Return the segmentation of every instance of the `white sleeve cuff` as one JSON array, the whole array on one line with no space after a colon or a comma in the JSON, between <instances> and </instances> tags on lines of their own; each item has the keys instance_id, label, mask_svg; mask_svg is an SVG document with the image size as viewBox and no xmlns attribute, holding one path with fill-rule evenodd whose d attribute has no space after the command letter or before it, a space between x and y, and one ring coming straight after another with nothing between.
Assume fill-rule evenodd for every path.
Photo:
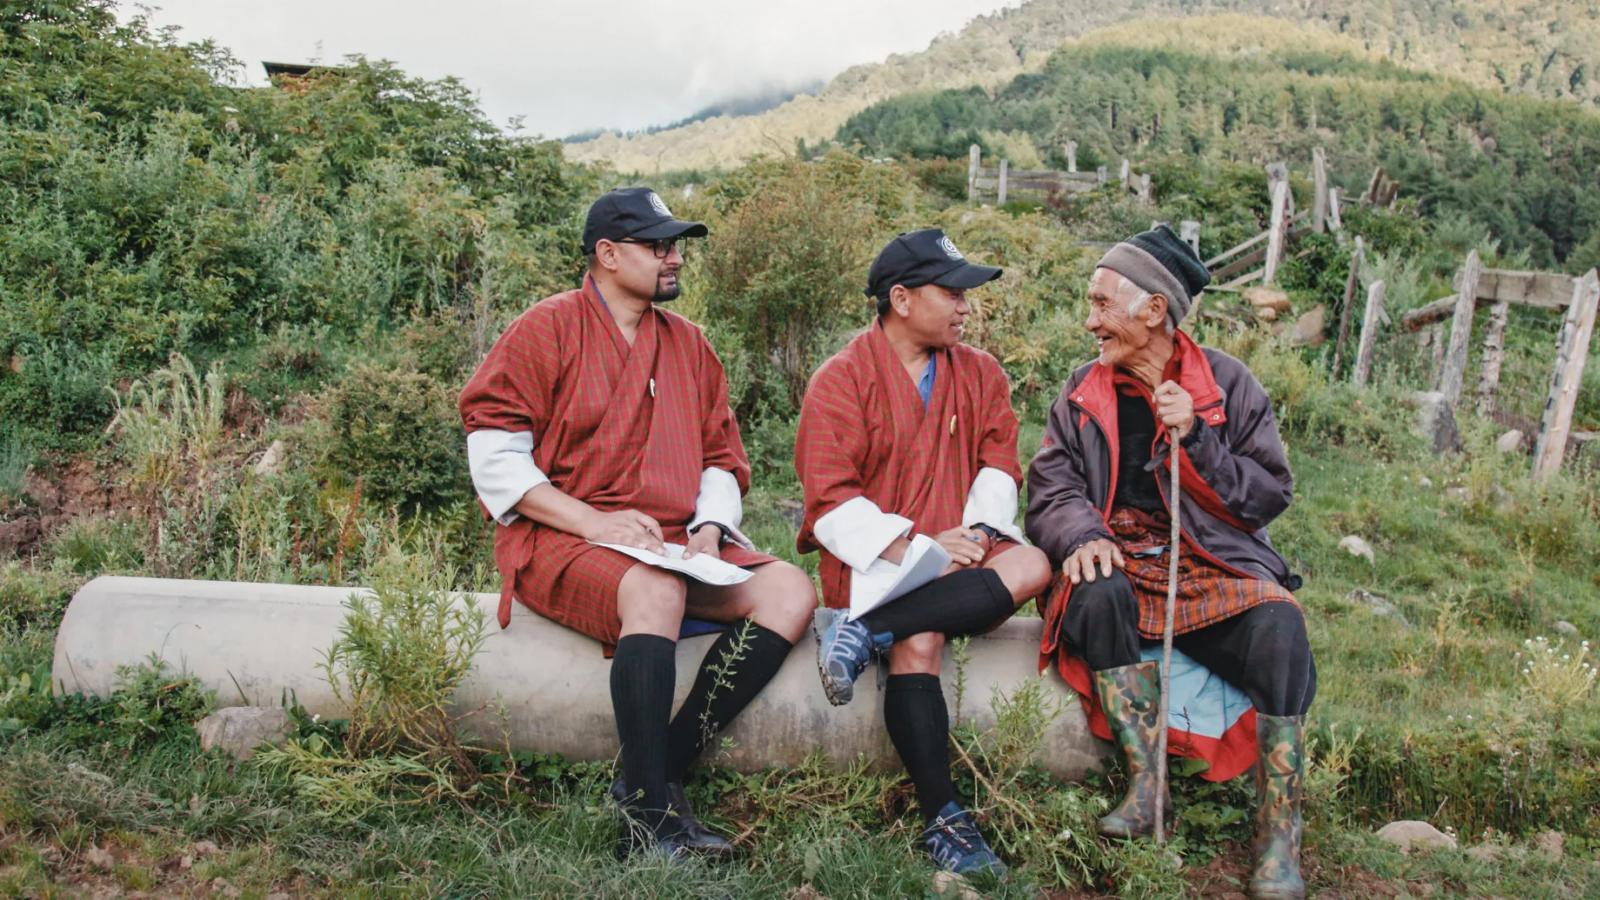
<instances>
[{"instance_id":1,"label":"white sleeve cuff","mask_svg":"<svg viewBox=\"0 0 1600 900\"><path fill-rule=\"evenodd\" d=\"M686 529L691 532L704 522L712 522L730 529L725 537L748 550L755 550L754 545L739 527L742 521L742 495L736 478L730 471L709 467L703 470L695 505L695 512Z\"/></svg>"},{"instance_id":2,"label":"white sleeve cuff","mask_svg":"<svg viewBox=\"0 0 1600 900\"><path fill-rule=\"evenodd\" d=\"M492 429L472 431L467 436L469 469L476 492L491 516L502 525L509 525L519 517L514 507L528 491L550 480L533 462L534 439L531 432L509 432Z\"/></svg>"},{"instance_id":3,"label":"white sleeve cuff","mask_svg":"<svg viewBox=\"0 0 1600 900\"><path fill-rule=\"evenodd\" d=\"M1027 544L1021 531L1015 523L1019 497L1017 484L1007 473L992 467L985 467L978 472L970 489L962 518L963 527L971 527L977 524L985 524L1020 543Z\"/></svg>"},{"instance_id":4,"label":"white sleeve cuff","mask_svg":"<svg viewBox=\"0 0 1600 900\"><path fill-rule=\"evenodd\" d=\"M909 533L913 525L911 520L902 516L885 513L874 503L862 495L841 504L818 519L813 528L813 534L822 547L856 571L865 572L893 541Z\"/></svg>"}]
</instances>

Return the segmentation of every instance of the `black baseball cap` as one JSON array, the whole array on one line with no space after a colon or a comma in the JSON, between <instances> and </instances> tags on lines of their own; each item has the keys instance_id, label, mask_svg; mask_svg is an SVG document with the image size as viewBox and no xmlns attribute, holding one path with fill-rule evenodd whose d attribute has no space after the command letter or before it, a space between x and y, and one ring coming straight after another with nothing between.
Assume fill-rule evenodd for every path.
<instances>
[{"instance_id":1,"label":"black baseball cap","mask_svg":"<svg viewBox=\"0 0 1600 900\"><path fill-rule=\"evenodd\" d=\"M977 287L1001 276L1002 269L969 262L940 228L931 228L899 234L882 249L870 268L865 294L870 297L886 297L896 283L910 288L932 283L944 287L964 290Z\"/></svg>"},{"instance_id":2,"label":"black baseball cap","mask_svg":"<svg viewBox=\"0 0 1600 900\"><path fill-rule=\"evenodd\" d=\"M598 240L606 239L615 241L628 238L644 241L682 237L704 237L709 233L705 224L676 219L658 194L647 187L630 187L612 190L598 198L589 208L582 236L582 251L586 254L592 253Z\"/></svg>"}]
</instances>

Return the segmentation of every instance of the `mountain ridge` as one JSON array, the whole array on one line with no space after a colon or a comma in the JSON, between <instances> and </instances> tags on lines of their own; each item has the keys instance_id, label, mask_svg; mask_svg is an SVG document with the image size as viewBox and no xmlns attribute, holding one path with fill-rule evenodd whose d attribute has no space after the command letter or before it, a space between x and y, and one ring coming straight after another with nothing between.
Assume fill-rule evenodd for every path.
<instances>
[{"instance_id":1,"label":"mountain ridge","mask_svg":"<svg viewBox=\"0 0 1600 900\"><path fill-rule=\"evenodd\" d=\"M924 50L846 69L815 95L798 97L757 116L707 118L682 128L626 137L608 134L594 140L566 145L569 159L607 163L624 172L734 166L756 154L791 154L799 140L811 143L830 139L850 116L881 100L904 93L976 86L991 90L1026 72L1038 71L1056 48L1110 27L1156 18L1169 20L1232 15L1287 21L1348 47L1350 42L1400 64L1456 77L1481 87L1566 99L1600 109L1600 0L1553 7L1517 0L1455 0L1438 4L1422 0L1364 0L1336 5L1328 0L1143 0L1115 9L1081 0L1037 0L976 18L958 33L938 37Z\"/></svg>"}]
</instances>

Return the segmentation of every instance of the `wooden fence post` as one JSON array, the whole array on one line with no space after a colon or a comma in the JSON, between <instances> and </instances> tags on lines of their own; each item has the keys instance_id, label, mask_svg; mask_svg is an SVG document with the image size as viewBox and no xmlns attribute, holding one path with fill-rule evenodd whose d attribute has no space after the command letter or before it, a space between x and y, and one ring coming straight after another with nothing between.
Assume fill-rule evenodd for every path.
<instances>
[{"instance_id":1,"label":"wooden fence post","mask_svg":"<svg viewBox=\"0 0 1600 900\"><path fill-rule=\"evenodd\" d=\"M1268 242L1263 273L1263 284L1269 286L1274 284L1277 268L1281 262L1284 249L1288 217L1287 212L1288 182L1285 180L1274 183L1273 189L1268 231Z\"/></svg>"},{"instance_id":2,"label":"wooden fence post","mask_svg":"<svg viewBox=\"0 0 1600 900\"><path fill-rule=\"evenodd\" d=\"M1332 377L1338 378L1348 338L1349 327L1352 317L1352 308L1359 281L1359 276L1364 260L1364 249L1362 236L1357 236L1352 254L1349 273L1343 299L1332 367Z\"/></svg>"},{"instance_id":3,"label":"wooden fence post","mask_svg":"<svg viewBox=\"0 0 1600 900\"><path fill-rule=\"evenodd\" d=\"M1129 162L1126 158L1122 158L1119 173L1119 182L1125 187L1129 184L1131 171L1131 167Z\"/></svg>"},{"instance_id":4,"label":"wooden fence post","mask_svg":"<svg viewBox=\"0 0 1600 900\"><path fill-rule=\"evenodd\" d=\"M1137 193L1140 200L1147 203L1152 202L1153 198L1151 182L1151 177L1149 173L1142 173L1139 177L1137 183L1138 188Z\"/></svg>"},{"instance_id":5,"label":"wooden fence post","mask_svg":"<svg viewBox=\"0 0 1600 900\"><path fill-rule=\"evenodd\" d=\"M1540 432L1535 448L1533 473L1536 480L1546 479L1558 469L1564 456L1574 409L1600 304L1600 274L1593 269L1575 282L1570 305L1565 316L1555 365Z\"/></svg>"},{"instance_id":6,"label":"wooden fence post","mask_svg":"<svg viewBox=\"0 0 1600 900\"><path fill-rule=\"evenodd\" d=\"M1098 167L1096 172L1098 184L1103 185L1108 182L1108 171L1106 166L1102 165Z\"/></svg>"},{"instance_id":7,"label":"wooden fence post","mask_svg":"<svg viewBox=\"0 0 1600 900\"><path fill-rule=\"evenodd\" d=\"M1003 205L1007 202L1008 182L1008 161L1003 157L999 164L997 198L997 205Z\"/></svg>"},{"instance_id":8,"label":"wooden fence post","mask_svg":"<svg viewBox=\"0 0 1600 900\"><path fill-rule=\"evenodd\" d=\"M1481 262L1475 248L1469 254L1456 279L1457 297L1451 325L1449 344L1438 388L1444 395L1447 404L1453 409L1459 400L1463 388L1468 361L1471 327L1475 308L1477 288L1481 272Z\"/></svg>"},{"instance_id":9,"label":"wooden fence post","mask_svg":"<svg viewBox=\"0 0 1600 900\"><path fill-rule=\"evenodd\" d=\"M1337 231L1342 231L1342 218L1340 210L1339 191L1338 187L1329 187L1327 192L1328 200L1328 210L1327 225L1330 230Z\"/></svg>"},{"instance_id":10,"label":"wooden fence post","mask_svg":"<svg viewBox=\"0 0 1600 900\"><path fill-rule=\"evenodd\" d=\"M1075 173L1078 171L1077 166L1077 151L1078 145L1076 141L1068 140L1064 146L1069 173Z\"/></svg>"},{"instance_id":11,"label":"wooden fence post","mask_svg":"<svg viewBox=\"0 0 1600 900\"><path fill-rule=\"evenodd\" d=\"M1509 300L1500 298L1491 307L1483 345L1482 369L1477 390L1477 411L1480 416L1487 417L1493 412L1504 354L1504 333L1507 325Z\"/></svg>"},{"instance_id":12,"label":"wooden fence post","mask_svg":"<svg viewBox=\"0 0 1600 900\"><path fill-rule=\"evenodd\" d=\"M1198 259L1200 255L1200 222L1193 220L1181 220L1179 238L1190 246Z\"/></svg>"},{"instance_id":13,"label":"wooden fence post","mask_svg":"<svg viewBox=\"0 0 1600 900\"><path fill-rule=\"evenodd\" d=\"M979 173L981 153L981 147L977 144L972 144L969 148L968 182L967 199L969 204L977 202L977 180Z\"/></svg>"},{"instance_id":14,"label":"wooden fence post","mask_svg":"<svg viewBox=\"0 0 1600 900\"><path fill-rule=\"evenodd\" d=\"M1315 233L1325 232L1328 206L1327 199L1327 177L1325 155L1321 146L1313 149L1313 187L1312 228Z\"/></svg>"},{"instance_id":15,"label":"wooden fence post","mask_svg":"<svg viewBox=\"0 0 1600 900\"><path fill-rule=\"evenodd\" d=\"M1369 379L1379 324L1384 315L1385 295L1385 283L1381 280L1376 280L1369 288L1366 306L1352 378L1352 383L1358 387L1364 387Z\"/></svg>"}]
</instances>

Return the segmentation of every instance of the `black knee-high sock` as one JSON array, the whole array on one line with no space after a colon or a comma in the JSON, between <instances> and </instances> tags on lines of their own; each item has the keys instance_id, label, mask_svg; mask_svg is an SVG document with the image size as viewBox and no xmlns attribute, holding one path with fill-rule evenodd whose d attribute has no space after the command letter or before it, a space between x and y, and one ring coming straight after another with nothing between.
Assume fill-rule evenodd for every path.
<instances>
[{"instance_id":1,"label":"black knee-high sock","mask_svg":"<svg viewBox=\"0 0 1600 900\"><path fill-rule=\"evenodd\" d=\"M1010 616L1016 610L1013 598L998 574L991 569L963 569L939 578L861 617L860 621L874 634L890 633L898 640L920 633L937 632L951 637L980 633Z\"/></svg>"},{"instance_id":2,"label":"black knee-high sock","mask_svg":"<svg viewBox=\"0 0 1600 900\"><path fill-rule=\"evenodd\" d=\"M888 677L884 701L884 715L888 733L914 784L925 823L931 821L947 803L956 800L956 792L951 778L948 749L949 720L947 707L938 676L929 674L901 674Z\"/></svg>"},{"instance_id":3,"label":"black knee-high sock","mask_svg":"<svg viewBox=\"0 0 1600 900\"><path fill-rule=\"evenodd\" d=\"M689 766L713 737L736 717L776 674L793 645L780 635L747 619L725 630L706 653L692 689L668 728L668 780L681 781Z\"/></svg>"},{"instance_id":4,"label":"black knee-high sock","mask_svg":"<svg viewBox=\"0 0 1600 900\"><path fill-rule=\"evenodd\" d=\"M621 765L626 787L635 798L631 804L659 834L666 822L667 796L666 737L675 679L675 641L657 635L632 634L624 636L618 641L611 668L610 685L614 712L621 749Z\"/></svg>"}]
</instances>

